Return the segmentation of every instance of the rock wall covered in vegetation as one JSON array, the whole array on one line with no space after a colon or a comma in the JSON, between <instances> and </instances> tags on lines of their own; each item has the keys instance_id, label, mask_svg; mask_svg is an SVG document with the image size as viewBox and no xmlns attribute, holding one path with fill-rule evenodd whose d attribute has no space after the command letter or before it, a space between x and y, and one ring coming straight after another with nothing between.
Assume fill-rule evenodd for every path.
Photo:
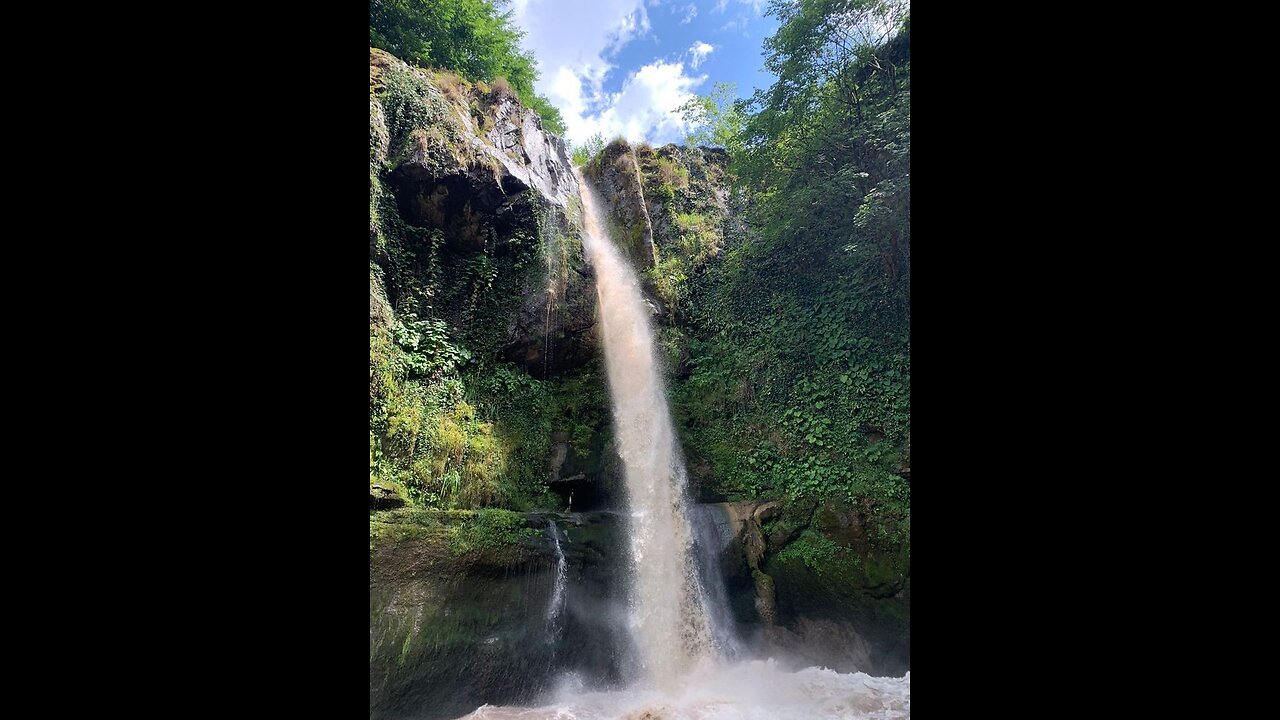
<instances>
[{"instance_id":1,"label":"rock wall covered in vegetation","mask_svg":"<svg viewBox=\"0 0 1280 720\"><path fill-rule=\"evenodd\" d=\"M551 490L560 473L594 481L603 474L605 439L599 434L608 409L595 366L594 286L581 251L578 187L561 140L542 131L541 121L501 85L468 84L448 73L411 68L383 51L370 49L370 502L375 506L415 505L442 508L506 507L524 509L557 507L567 500ZM562 461L552 464L553 446Z\"/></svg>"},{"instance_id":2,"label":"rock wall covered in vegetation","mask_svg":"<svg viewBox=\"0 0 1280 720\"><path fill-rule=\"evenodd\" d=\"M777 500L772 512L748 522L759 536L754 550L741 545L725 570L740 577L739 589L755 595L755 605L739 607L738 620L770 627L767 643L820 655L822 645L798 639L814 621L829 622L868 643L868 665L881 672L899 673L909 667L910 553L909 458L909 315L896 296L860 279L860 257L838 254L815 255L796 248L761 247L750 224L752 199L731 189L728 156L723 150L670 145L657 148L615 140L590 162L585 178L597 184L622 235L637 240L629 247L657 313L655 332L668 366L675 413L695 495L701 502ZM639 194L628 185L636 174L640 180Z\"/></svg>"},{"instance_id":3,"label":"rock wall covered in vegetation","mask_svg":"<svg viewBox=\"0 0 1280 720\"><path fill-rule=\"evenodd\" d=\"M413 68L380 50L370 49L370 293L371 717L420 716L424 707L452 717L486 702L516 702L532 697L555 668L577 668L599 680L615 678L626 644L606 610L617 605L625 563L618 538L624 526L608 513L552 516L548 511L616 509L618 462L610 435L608 397L600 365L592 271L582 253L579 191L563 144L501 84L467 83L448 73ZM858 237L815 237L802 226L770 229L788 242L760 241L759 198L735 186L725 150L668 145L657 149L616 140L590 161L584 174L608 204L612 236L636 266L655 313L655 333L669 373L673 410L697 501L714 504L732 540L721 555L730 603L747 645L807 664L898 675L910 666L910 546L909 265L883 270ZM568 627L573 641L538 645L556 564L545 523L560 524L580 612Z\"/></svg>"},{"instance_id":4,"label":"rock wall covered in vegetation","mask_svg":"<svg viewBox=\"0 0 1280 720\"><path fill-rule=\"evenodd\" d=\"M585 683L602 684L619 682L630 647L624 626L627 550L622 518L610 512L521 514L492 508L476 512L405 509L377 513L370 527L370 718L431 720L460 717L484 703L517 704L532 702L565 672L575 672ZM565 582L559 599L555 594L558 556L550 528L554 523L565 562Z\"/></svg>"}]
</instances>

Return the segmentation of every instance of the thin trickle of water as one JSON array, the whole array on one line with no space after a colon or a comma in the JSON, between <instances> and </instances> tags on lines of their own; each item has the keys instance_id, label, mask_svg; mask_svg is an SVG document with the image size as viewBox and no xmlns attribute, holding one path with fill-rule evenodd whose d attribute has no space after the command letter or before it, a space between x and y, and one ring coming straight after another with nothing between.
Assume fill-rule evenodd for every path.
<instances>
[{"instance_id":1,"label":"thin trickle of water","mask_svg":"<svg viewBox=\"0 0 1280 720\"><path fill-rule=\"evenodd\" d=\"M695 534L694 546L701 581L704 588L705 612L711 620L710 624L716 644L725 658L734 659L743 655L736 631L736 624L732 616L728 593L720 566L720 557L734 535L720 509L707 505L694 505L692 509L692 523Z\"/></svg>"},{"instance_id":2,"label":"thin trickle of water","mask_svg":"<svg viewBox=\"0 0 1280 720\"><path fill-rule=\"evenodd\" d=\"M559 540L559 533L554 521L548 521L549 531L552 537L557 557L557 564L554 588L551 600L546 611L547 631L547 642L554 642L558 639L561 628L559 620L563 609L567 566L566 559Z\"/></svg>"},{"instance_id":3,"label":"thin trickle of water","mask_svg":"<svg viewBox=\"0 0 1280 720\"><path fill-rule=\"evenodd\" d=\"M546 276L544 323L543 378L549 377L550 362L552 347L552 309L556 298L563 290L559 274L563 270L562 266L563 260L560 255L563 241L555 213L547 205L539 221L539 226L542 230L541 235L543 239L543 254Z\"/></svg>"},{"instance_id":4,"label":"thin trickle of water","mask_svg":"<svg viewBox=\"0 0 1280 720\"><path fill-rule=\"evenodd\" d=\"M608 382L619 453L623 462L626 491L630 510L630 532L633 579L630 602L630 631L639 654L640 678L660 687L672 684L700 660L717 656L702 586L692 556L693 537L686 509L686 471L670 418L663 376L658 362L647 308L635 272L607 236L600 198L579 175L585 222L584 245L595 273Z\"/></svg>"},{"instance_id":5,"label":"thin trickle of water","mask_svg":"<svg viewBox=\"0 0 1280 720\"><path fill-rule=\"evenodd\" d=\"M544 353L543 357L544 363L544 377L549 376L549 366L551 351L551 310L554 297L554 291L549 289L547 295L547 301L544 325Z\"/></svg>"}]
</instances>

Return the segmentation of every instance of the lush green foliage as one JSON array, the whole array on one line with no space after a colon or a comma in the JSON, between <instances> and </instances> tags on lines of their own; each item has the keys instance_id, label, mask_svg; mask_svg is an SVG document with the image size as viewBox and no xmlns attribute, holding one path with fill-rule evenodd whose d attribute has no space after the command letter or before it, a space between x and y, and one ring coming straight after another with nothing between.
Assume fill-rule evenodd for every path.
<instances>
[{"instance_id":1,"label":"lush green foliage","mask_svg":"<svg viewBox=\"0 0 1280 720\"><path fill-rule=\"evenodd\" d=\"M712 146L725 148L732 152L738 152L746 118L745 103L734 99L736 95L736 83L717 82L709 95L695 96L677 109L693 129L686 137L685 144L692 146Z\"/></svg>"},{"instance_id":2,"label":"lush green foliage","mask_svg":"<svg viewBox=\"0 0 1280 720\"><path fill-rule=\"evenodd\" d=\"M509 12L503 13L489 0L370 0L370 45L389 51L407 62L452 70L470 80L492 82L504 77L524 104L538 113L546 129L562 135L565 128L560 112L534 90L537 72L535 59L519 47L523 32L512 23Z\"/></svg>"},{"instance_id":3,"label":"lush green foliage","mask_svg":"<svg viewBox=\"0 0 1280 720\"><path fill-rule=\"evenodd\" d=\"M455 555L504 549L518 543L521 539L540 535L541 531L535 528L526 528L523 515L513 512L495 508L487 508L478 511L464 522L451 528L449 543L451 553Z\"/></svg>"},{"instance_id":4,"label":"lush green foliage","mask_svg":"<svg viewBox=\"0 0 1280 720\"><path fill-rule=\"evenodd\" d=\"M447 79L437 75L432 82L395 64L386 67L371 95L370 218L376 252L386 254L382 264L370 262L370 285L385 289L395 315L389 324L370 322L370 483L396 490L417 507L470 508L501 506L526 509L554 507L558 502L545 485L551 432L567 428L588 443L603 413L603 395L582 388L602 386L591 367L572 377L539 381L522 368L500 359L500 349L508 338L508 325L528 287L564 286L570 262L581 251L577 237L562 237L561 217L522 194L505 205L501 233L490 223L498 208L479 213L480 223L464 237L448 237L442 229L414 226L403 218L389 177L416 138L426 138L428 150L424 162L446 168L475 161L458 155L468 151L449 105Z\"/></svg>"},{"instance_id":5,"label":"lush green foliage","mask_svg":"<svg viewBox=\"0 0 1280 720\"><path fill-rule=\"evenodd\" d=\"M757 92L750 105L728 103L732 91L724 86L684 108L700 131L692 140L727 146L736 181L730 209L715 232L683 210L681 184L646 175L647 194L674 207L674 230L660 240L668 258L676 246L686 258L703 246L720 259L704 268L688 262L680 275L661 262L651 278L658 293L688 316L678 326L688 345L687 379L675 384L675 403L694 474L704 485L732 497L837 497L845 501L867 501L883 529L909 527L910 483L898 472L909 465L910 407L910 126L909 21L904 4L851 0L809 0L773 3L769 11L782 21L777 34L766 42L768 68L780 76L774 87ZM824 556L813 540L804 551L806 563Z\"/></svg>"},{"instance_id":6,"label":"lush green foliage","mask_svg":"<svg viewBox=\"0 0 1280 720\"><path fill-rule=\"evenodd\" d=\"M574 148L572 154L572 159L575 166L582 167L587 165L594 158L598 155L605 145L605 141L600 133L596 133L588 139L583 146Z\"/></svg>"},{"instance_id":7,"label":"lush green foliage","mask_svg":"<svg viewBox=\"0 0 1280 720\"><path fill-rule=\"evenodd\" d=\"M856 565L858 557L842 548L825 536L812 530L805 530L796 541L792 542L778 554L778 560L785 562L795 560L801 561L811 570L820 575L828 574L838 558Z\"/></svg>"}]
</instances>

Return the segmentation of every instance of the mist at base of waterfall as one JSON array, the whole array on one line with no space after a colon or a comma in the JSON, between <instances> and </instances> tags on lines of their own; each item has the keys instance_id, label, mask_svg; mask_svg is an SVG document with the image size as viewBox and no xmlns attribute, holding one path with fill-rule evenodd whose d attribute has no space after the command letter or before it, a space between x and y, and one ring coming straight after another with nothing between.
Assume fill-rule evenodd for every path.
<instances>
[{"instance_id":1,"label":"mist at base of waterfall","mask_svg":"<svg viewBox=\"0 0 1280 720\"><path fill-rule=\"evenodd\" d=\"M581 676L565 674L538 707L480 706L466 720L829 720L910 718L910 673L901 678L883 678L813 667L791 672L774 660L734 660L744 652L737 638L718 559L731 535L723 533L707 508L688 509L686 468L667 402L665 382L655 346L651 318L636 271L609 236L605 205L589 182L578 173L584 214L583 245L593 268L616 447L622 461L630 548L627 630L633 646L633 659L623 664L629 688L591 691ZM556 637L563 594L563 554L554 524L549 529L559 557L556 585L547 614L549 637Z\"/></svg>"},{"instance_id":2,"label":"mist at base of waterfall","mask_svg":"<svg viewBox=\"0 0 1280 720\"><path fill-rule=\"evenodd\" d=\"M696 662L715 659L727 650L716 643L728 633L712 626L718 614L711 610L695 561L695 542L687 510L687 473L668 405L665 382L651 326L651 309L644 299L638 274L610 237L604 203L589 182L579 173L584 226L583 247L590 260L596 284L598 314L613 421L615 447L622 462L631 550L631 579L628 628L636 650L631 676L637 681L652 681L663 687L683 677Z\"/></svg>"},{"instance_id":3,"label":"mist at base of waterfall","mask_svg":"<svg viewBox=\"0 0 1280 720\"><path fill-rule=\"evenodd\" d=\"M707 659L698 663L673 686L662 689L639 686L622 691L587 692L573 676L566 676L545 705L538 707L498 707L485 705L466 716L465 720L892 720L910 717L910 672L901 678L872 677L860 672L845 674L822 668L808 668L795 672L786 672L772 660L724 664Z\"/></svg>"}]
</instances>

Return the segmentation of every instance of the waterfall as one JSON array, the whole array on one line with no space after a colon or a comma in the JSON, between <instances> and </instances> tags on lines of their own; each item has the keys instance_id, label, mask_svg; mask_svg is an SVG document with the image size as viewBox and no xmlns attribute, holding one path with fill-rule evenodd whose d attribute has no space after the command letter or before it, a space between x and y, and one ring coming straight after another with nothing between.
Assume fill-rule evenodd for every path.
<instances>
[{"instance_id":1,"label":"waterfall","mask_svg":"<svg viewBox=\"0 0 1280 720\"><path fill-rule=\"evenodd\" d=\"M668 410L665 386L649 320L650 311L642 296L636 273L608 237L601 203L593 188L579 175L585 222L584 247L595 273L607 376L619 454L622 460L629 511L633 586L631 590L629 628L639 654L640 676L657 686L670 685L700 660L714 658L717 654L704 592L693 557L693 536L686 507L686 470Z\"/></svg>"},{"instance_id":2,"label":"waterfall","mask_svg":"<svg viewBox=\"0 0 1280 720\"><path fill-rule=\"evenodd\" d=\"M563 610L567 563L559 539L559 533L554 521L548 521L549 530L555 547L557 559L555 582L552 596L546 612L547 642L554 642L558 639L560 632L559 618Z\"/></svg>"},{"instance_id":3,"label":"waterfall","mask_svg":"<svg viewBox=\"0 0 1280 720\"><path fill-rule=\"evenodd\" d=\"M721 655L729 659L740 657L742 652L731 613L729 598L720 564L721 555L733 538L733 532L726 518L722 518L723 511L715 506L695 505L692 509L692 520L695 536L694 547L704 591L705 608L716 643Z\"/></svg>"},{"instance_id":4,"label":"waterfall","mask_svg":"<svg viewBox=\"0 0 1280 720\"><path fill-rule=\"evenodd\" d=\"M595 271L599 314L618 451L622 458L630 525L631 582L627 623L640 665L627 687L591 691L573 674L537 708L482 705L465 720L616 720L620 718L645 718L745 720L910 720L910 672L901 678L883 678L810 666L790 673L773 658L751 660L734 635L723 579L719 577L719 554L731 537L715 508L690 508L686 500L686 472L670 416L646 306L634 271L609 239L597 194L579 175L585 220L584 248ZM555 615L563 588L560 569L548 617Z\"/></svg>"}]
</instances>

